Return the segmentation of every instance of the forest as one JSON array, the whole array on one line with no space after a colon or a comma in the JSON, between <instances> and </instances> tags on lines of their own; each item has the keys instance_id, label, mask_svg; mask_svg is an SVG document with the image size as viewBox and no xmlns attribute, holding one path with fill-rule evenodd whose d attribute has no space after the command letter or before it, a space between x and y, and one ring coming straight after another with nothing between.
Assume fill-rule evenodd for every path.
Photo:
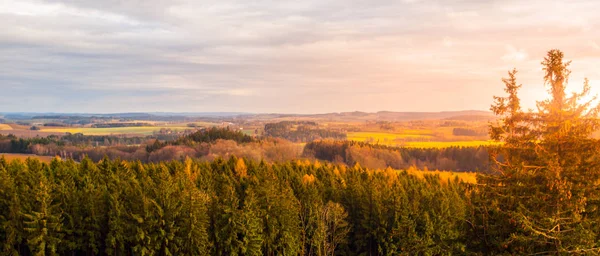
<instances>
[{"instance_id":1,"label":"forest","mask_svg":"<svg viewBox=\"0 0 600 256\"><path fill-rule=\"evenodd\" d=\"M0 237L4 254L35 255L43 254L78 255L102 254L113 255L320 255L396 254L403 251L437 254L444 252L460 252L466 249L465 224L468 188L457 181L444 181L432 176L422 180L408 174L391 170L371 170L360 168L298 161L281 164L269 164L232 157L227 160L219 159L212 162L200 162L192 160L148 164L105 159L96 164L86 157L81 163L55 160L48 165L32 159L25 162L0 160L0 199L1 223Z\"/></svg>"},{"instance_id":2,"label":"forest","mask_svg":"<svg viewBox=\"0 0 600 256\"><path fill-rule=\"evenodd\" d=\"M308 142L323 139L329 139L346 140L346 134L338 131L334 131L321 128L315 122L301 121L283 121L276 123L267 123L264 128L265 137L267 136L286 139L293 142Z\"/></svg>"},{"instance_id":3,"label":"forest","mask_svg":"<svg viewBox=\"0 0 600 256\"><path fill-rule=\"evenodd\" d=\"M424 169L449 170L457 172L491 172L489 164L489 155L488 150L494 148L485 146L471 147L425 148L392 147L383 145L376 145L362 142L346 141L323 140L321 141L314 141L306 144L303 152L305 157L314 158L331 162L342 163L352 166L358 163L365 167L376 169L385 169L387 166L395 169L407 169L410 167L416 167L420 169Z\"/></svg>"},{"instance_id":4,"label":"forest","mask_svg":"<svg viewBox=\"0 0 600 256\"><path fill-rule=\"evenodd\" d=\"M588 100L590 86L586 78L581 92L567 94L570 62L563 60L564 54L558 50L550 50L542 63L550 98L537 103L537 111L523 111L521 103L516 69L509 72L504 80L506 96L496 96L491 109L499 119L490 123L489 136L500 144L494 147L469 149L451 148L441 151L409 150L352 142L321 141L310 143L302 154L316 156L311 160L289 160L292 155L278 155L283 149L280 140L258 141L235 132L220 130L192 135L185 139L142 150L155 152L188 144L200 148L209 145L209 152L218 143L223 151L209 159L180 155L180 160L139 161L105 157L97 162L85 156L78 161L56 158L48 164L31 158L25 161L0 159L0 242L3 255L543 255L600 255L600 141L592 135L600 126L600 105ZM487 165L490 171L479 173L475 184L428 175L421 177L391 168L393 162L362 161L376 167L365 167L358 159L363 155L377 156L381 159L400 159L398 166L415 161L439 162L443 159L454 159L456 165ZM261 144L269 144L263 153L278 161L257 160L248 156ZM478 157L466 160L458 157L465 152ZM215 139L225 136L230 140Z\"/></svg>"}]
</instances>

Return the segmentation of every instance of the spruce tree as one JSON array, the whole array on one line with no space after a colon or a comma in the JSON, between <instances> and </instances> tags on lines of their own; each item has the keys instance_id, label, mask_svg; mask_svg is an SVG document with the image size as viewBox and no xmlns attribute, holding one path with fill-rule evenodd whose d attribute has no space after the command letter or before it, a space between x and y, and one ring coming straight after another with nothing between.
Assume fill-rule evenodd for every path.
<instances>
[{"instance_id":1,"label":"spruce tree","mask_svg":"<svg viewBox=\"0 0 600 256\"><path fill-rule=\"evenodd\" d=\"M24 230L28 232L27 243L33 254L41 256L46 255L56 255L59 248L59 244L61 240L62 217L57 205L53 203L51 187L43 176L40 180L34 200L36 207L29 212L23 214L25 227Z\"/></svg>"},{"instance_id":2,"label":"spruce tree","mask_svg":"<svg viewBox=\"0 0 600 256\"><path fill-rule=\"evenodd\" d=\"M586 78L582 92L567 95L566 89L571 71L568 69L570 62L563 61L564 55L560 50L550 50L542 63L544 73L544 82L549 87L550 99L538 102L536 111L525 112L521 110L520 103L517 93L520 86L516 82L515 71L509 72L509 78L504 80L508 97L497 97L492 110L501 120L491 126L491 138L504 144L491 151L498 176L480 176L483 203L480 208L483 230L487 236L488 245L512 253L599 253L596 233L599 220L597 210L599 193L596 185L600 177L599 141L591 136L598 128L600 123L598 117L599 106L592 101L584 101L591 90Z\"/></svg>"}]
</instances>

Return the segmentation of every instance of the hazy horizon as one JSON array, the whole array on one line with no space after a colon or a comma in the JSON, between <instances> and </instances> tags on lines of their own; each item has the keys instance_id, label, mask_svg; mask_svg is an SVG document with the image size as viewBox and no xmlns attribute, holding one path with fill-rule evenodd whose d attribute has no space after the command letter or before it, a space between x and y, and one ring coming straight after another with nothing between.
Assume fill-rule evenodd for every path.
<instances>
[{"instance_id":1,"label":"hazy horizon","mask_svg":"<svg viewBox=\"0 0 600 256\"><path fill-rule=\"evenodd\" d=\"M441 111L477 110L488 111L494 95L504 95L502 79L510 68L518 68L518 81L524 85L520 95L526 108L534 107L534 102L545 97L540 63L547 50L558 48L565 52L565 59L573 61L570 90L579 90L584 77L589 77L594 94L600 92L600 20L595 13L600 5L594 1L438 1L414 0L392 1L256 1L252 2L232 0L226 1L76 1L0 0L0 62L1 112L111 113L138 112L235 112L301 114L364 111L436 112Z\"/></svg>"},{"instance_id":2,"label":"hazy horizon","mask_svg":"<svg viewBox=\"0 0 600 256\"><path fill-rule=\"evenodd\" d=\"M179 112L157 111L153 111L121 112L54 112L52 111L42 112L4 111L0 112L0 114L34 114L51 115L55 114L78 115L108 115L131 114L154 114L158 115L162 114L169 115L205 115L210 116L212 115L217 116L222 114L233 115L310 115L336 114L345 113L351 113L358 112L370 114L383 112L404 113L421 113L425 114L432 113L444 113L477 112L483 112L491 114L493 113L488 110L472 110L466 109L464 110L455 110L433 111L394 111L384 110L369 112L355 110L355 111L326 112L308 113L299 113L291 112L287 113L281 112L216 112L209 111L203 112L202 111L196 112Z\"/></svg>"}]
</instances>

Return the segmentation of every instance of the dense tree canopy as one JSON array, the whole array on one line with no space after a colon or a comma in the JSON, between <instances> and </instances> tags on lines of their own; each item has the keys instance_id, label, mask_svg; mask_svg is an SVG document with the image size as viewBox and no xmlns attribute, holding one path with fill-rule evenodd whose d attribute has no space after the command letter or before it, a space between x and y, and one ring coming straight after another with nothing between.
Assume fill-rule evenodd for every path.
<instances>
[{"instance_id":1,"label":"dense tree canopy","mask_svg":"<svg viewBox=\"0 0 600 256\"><path fill-rule=\"evenodd\" d=\"M335 165L298 161L279 164L270 164L233 157L227 160L219 159L212 162L202 162L191 160L147 164L105 159L97 163L86 158L80 162L54 160L49 165L30 158L25 162L0 160L0 242L4 255L104 254L113 255L360 255L396 255L400 253L437 254L462 253L466 247L464 238L466 210L465 187L456 180L444 181L434 176L421 179L399 171L365 169L359 166L349 168Z\"/></svg>"},{"instance_id":2,"label":"dense tree canopy","mask_svg":"<svg viewBox=\"0 0 600 256\"><path fill-rule=\"evenodd\" d=\"M391 167L397 169L407 169L412 167L464 172L480 172L487 173L491 172L489 165L489 158L488 151L490 147L481 146L477 147L422 148L394 147L351 141L320 140L307 143L304 149L304 155L307 157L313 157L317 159L346 164L352 166L358 163L365 167L374 168L382 168Z\"/></svg>"}]
</instances>

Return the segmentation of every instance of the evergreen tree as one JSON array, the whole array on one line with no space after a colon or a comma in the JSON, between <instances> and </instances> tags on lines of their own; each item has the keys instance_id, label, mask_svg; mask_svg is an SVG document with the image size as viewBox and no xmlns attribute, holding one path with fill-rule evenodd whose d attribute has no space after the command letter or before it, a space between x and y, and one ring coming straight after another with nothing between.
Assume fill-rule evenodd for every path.
<instances>
[{"instance_id":1,"label":"evergreen tree","mask_svg":"<svg viewBox=\"0 0 600 256\"><path fill-rule=\"evenodd\" d=\"M41 256L46 255L57 255L61 238L62 217L57 205L53 203L51 187L43 176L39 181L39 186L36 190L35 203L37 206L29 212L23 214L24 218L25 231L28 232L27 243L33 254Z\"/></svg>"},{"instance_id":2,"label":"evergreen tree","mask_svg":"<svg viewBox=\"0 0 600 256\"><path fill-rule=\"evenodd\" d=\"M322 213L322 220L324 223L325 229L325 233L326 237L322 246L323 248L323 255L335 255L336 250L339 246L347 243L347 237L350 230L350 227L347 221L348 215L344 208L341 204L329 201L323 208Z\"/></svg>"},{"instance_id":3,"label":"evergreen tree","mask_svg":"<svg viewBox=\"0 0 600 256\"><path fill-rule=\"evenodd\" d=\"M489 245L513 253L572 253L599 252L597 235L598 217L597 209L599 193L596 184L600 177L599 141L590 135L599 127L598 111L600 107L590 101L582 103L591 88L585 80L583 91L568 96L565 91L570 73L568 67L570 63L563 61L564 54L558 50L550 50L542 63L545 73L544 80L549 89L550 99L538 102L536 112L523 112L520 108L515 75L517 71L509 72L509 79L504 80L509 97L498 98L492 110L501 117L500 123L491 126L491 138L504 143L493 152L499 176L481 177L483 200L488 200L482 206L483 232L488 233Z\"/></svg>"}]
</instances>

